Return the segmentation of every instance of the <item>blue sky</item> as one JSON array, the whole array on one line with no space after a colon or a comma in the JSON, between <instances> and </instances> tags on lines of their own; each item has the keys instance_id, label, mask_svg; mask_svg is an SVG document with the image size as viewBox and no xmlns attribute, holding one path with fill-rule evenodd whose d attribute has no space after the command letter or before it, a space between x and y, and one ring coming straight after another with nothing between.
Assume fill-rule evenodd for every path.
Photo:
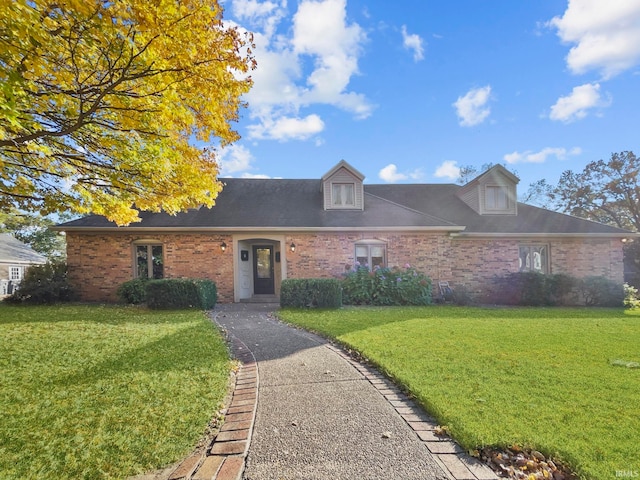
<instances>
[{"instance_id":1,"label":"blue sky","mask_svg":"<svg viewBox=\"0 0 640 480\"><path fill-rule=\"evenodd\" d=\"M504 164L521 178L520 193L531 183L542 178L555 185L563 170L581 171L589 161L609 158L612 153L631 149L640 155L640 0L488 0L400 0L223 0L225 21L255 33L257 69L251 74L256 84L246 98L249 104L236 127L243 139L220 152L221 176L279 178L319 178L343 158L364 174L366 183L454 183L460 166L480 167L488 162Z\"/></svg>"}]
</instances>

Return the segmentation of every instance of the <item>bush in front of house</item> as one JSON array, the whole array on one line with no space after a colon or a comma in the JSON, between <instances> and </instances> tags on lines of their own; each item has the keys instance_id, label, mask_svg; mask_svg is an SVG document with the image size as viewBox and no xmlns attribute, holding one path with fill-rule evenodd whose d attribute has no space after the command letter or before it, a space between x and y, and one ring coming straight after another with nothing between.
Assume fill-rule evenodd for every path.
<instances>
[{"instance_id":1,"label":"bush in front of house","mask_svg":"<svg viewBox=\"0 0 640 480\"><path fill-rule=\"evenodd\" d=\"M613 307L619 307L623 306L625 297L624 289L623 285L610 280L601 276L590 276L581 280L580 289L586 306Z\"/></svg>"},{"instance_id":2,"label":"bush in front of house","mask_svg":"<svg viewBox=\"0 0 640 480\"><path fill-rule=\"evenodd\" d=\"M204 279L159 279L146 281L146 302L148 307L152 309L176 309L195 308L207 310L211 309L215 306L217 299L217 289L216 285L213 281Z\"/></svg>"},{"instance_id":3,"label":"bush in front of house","mask_svg":"<svg viewBox=\"0 0 640 480\"><path fill-rule=\"evenodd\" d=\"M139 278L122 283L117 290L117 295L121 302L128 304L144 304L146 301L146 287L149 279Z\"/></svg>"},{"instance_id":4,"label":"bush in front of house","mask_svg":"<svg viewBox=\"0 0 640 480\"><path fill-rule=\"evenodd\" d=\"M515 272L499 277L495 277L487 292L484 300L489 303L508 305L537 306L567 306L576 305L618 307L623 306L624 290L622 285L601 276L593 276L579 279L566 274L545 274L533 272Z\"/></svg>"},{"instance_id":5,"label":"bush in front of house","mask_svg":"<svg viewBox=\"0 0 640 480\"><path fill-rule=\"evenodd\" d=\"M547 275L536 272L514 272L503 276L494 278L490 290L489 299L490 303L509 305L544 306L575 305L579 303L578 290L580 283L576 278L566 274L553 274Z\"/></svg>"},{"instance_id":6,"label":"bush in front of house","mask_svg":"<svg viewBox=\"0 0 640 480\"><path fill-rule=\"evenodd\" d=\"M343 300L344 304L357 305L395 306L402 305L427 305L431 303L431 297L432 283L429 277L408 265L402 269L398 267L390 268L377 268L370 272L366 267L357 266L354 270L347 273L343 280Z\"/></svg>"},{"instance_id":7,"label":"bush in front of house","mask_svg":"<svg viewBox=\"0 0 640 480\"><path fill-rule=\"evenodd\" d=\"M341 282L337 279L284 279L281 284L280 295L280 303L281 307L305 308L309 307L328 308L340 308L342 305L342 287Z\"/></svg>"},{"instance_id":8,"label":"bush in front of house","mask_svg":"<svg viewBox=\"0 0 640 480\"><path fill-rule=\"evenodd\" d=\"M49 262L43 265L37 265L29 267L15 292L4 300L10 303L19 304L51 304L72 301L75 297L74 291L68 281L67 274L67 265L63 262Z\"/></svg>"}]
</instances>

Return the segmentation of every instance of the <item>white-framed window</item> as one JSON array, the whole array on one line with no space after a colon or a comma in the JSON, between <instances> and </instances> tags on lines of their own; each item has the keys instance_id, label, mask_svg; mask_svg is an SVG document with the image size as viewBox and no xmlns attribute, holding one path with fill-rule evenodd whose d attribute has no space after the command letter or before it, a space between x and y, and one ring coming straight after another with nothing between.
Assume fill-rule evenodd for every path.
<instances>
[{"instance_id":1,"label":"white-framed window","mask_svg":"<svg viewBox=\"0 0 640 480\"><path fill-rule=\"evenodd\" d=\"M549 249L548 245L521 245L519 248L519 270L522 272L534 272L546 274L549 273L549 254L548 256Z\"/></svg>"},{"instance_id":2,"label":"white-framed window","mask_svg":"<svg viewBox=\"0 0 640 480\"><path fill-rule=\"evenodd\" d=\"M508 188L504 186L485 186L485 206L486 210L497 210L495 211L507 210L509 207Z\"/></svg>"},{"instance_id":3,"label":"white-framed window","mask_svg":"<svg viewBox=\"0 0 640 480\"><path fill-rule=\"evenodd\" d=\"M13 281L14 282L18 282L22 280L24 271L24 267L20 266L11 266L9 269L9 280Z\"/></svg>"},{"instance_id":4,"label":"white-framed window","mask_svg":"<svg viewBox=\"0 0 640 480\"><path fill-rule=\"evenodd\" d=\"M332 183L332 203L334 207L355 208L355 183Z\"/></svg>"},{"instance_id":5,"label":"white-framed window","mask_svg":"<svg viewBox=\"0 0 640 480\"><path fill-rule=\"evenodd\" d=\"M382 268L386 267L386 245L381 243L358 243L355 247L355 255L358 268L359 267L364 267L370 270L377 268Z\"/></svg>"},{"instance_id":6,"label":"white-framed window","mask_svg":"<svg viewBox=\"0 0 640 480\"><path fill-rule=\"evenodd\" d=\"M159 243L140 243L134 245L135 269L135 274L136 278L140 278L159 279L164 277L164 269L163 246Z\"/></svg>"}]
</instances>

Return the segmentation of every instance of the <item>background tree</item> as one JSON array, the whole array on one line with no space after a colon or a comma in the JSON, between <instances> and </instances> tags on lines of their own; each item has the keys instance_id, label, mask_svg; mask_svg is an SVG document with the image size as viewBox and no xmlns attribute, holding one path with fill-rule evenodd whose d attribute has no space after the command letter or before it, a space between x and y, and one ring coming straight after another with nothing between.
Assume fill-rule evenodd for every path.
<instances>
[{"instance_id":1,"label":"background tree","mask_svg":"<svg viewBox=\"0 0 640 480\"><path fill-rule=\"evenodd\" d=\"M202 204L212 206L221 186L216 178L218 171L213 152L197 148L193 142L217 139L222 146L239 138L229 123L237 120L242 96L252 87L248 71L255 67L250 36L222 23L222 11L216 0L59 0L0 0L0 208L47 213L70 210L77 212L102 214L122 225L136 220L138 210L175 212Z\"/></svg>"},{"instance_id":2,"label":"background tree","mask_svg":"<svg viewBox=\"0 0 640 480\"><path fill-rule=\"evenodd\" d=\"M552 197L557 206L565 213L635 231L640 231L640 161L631 150L618 153L613 153L608 161L600 160L591 162L586 165L583 171L578 173L568 170L561 175L558 185L552 192Z\"/></svg>"},{"instance_id":3,"label":"background tree","mask_svg":"<svg viewBox=\"0 0 640 480\"><path fill-rule=\"evenodd\" d=\"M557 209L569 214L637 232L640 230L640 161L631 150L618 153L613 153L608 161L601 160L589 162L579 174L569 170L562 173L558 184L551 194L551 198ZM627 241L624 246L625 262L625 281L637 287L640 286L640 241Z\"/></svg>"},{"instance_id":4,"label":"background tree","mask_svg":"<svg viewBox=\"0 0 640 480\"><path fill-rule=\"evenodd\" d=\"M63 260L66 258L66 240L64 234L50 230L49 227L61 221L71 220L65 216L60 217L55 220L49 217L44 217L36 213L23 213L16 210L11 210L13 211L0 213L0 232L9 233L19 240L28 245L34 250L48 258L50 261Z\"/></svg>"}]
</instances>

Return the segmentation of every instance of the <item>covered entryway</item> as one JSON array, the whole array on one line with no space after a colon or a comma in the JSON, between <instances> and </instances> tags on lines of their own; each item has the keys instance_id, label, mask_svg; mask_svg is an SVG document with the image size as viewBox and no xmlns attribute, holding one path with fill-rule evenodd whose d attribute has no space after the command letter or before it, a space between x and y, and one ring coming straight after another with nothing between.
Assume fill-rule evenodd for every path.
<instances>
[{"instance_id":1,"label":"covered entryway","mask_svg":"<svg viewBox=\"0 0 640 480\"><path fill-rule=\"evenodd\" d=\"M234 246L233 251L237 252L234 261L234 302L258 301L263 302L279 302L280 285L283 278L287 278L286 271L286 259L283 250L285 243L285 237L280 235L269 236L271 235L258 236L247 234L238 234L233 237Z\"/></svg>"}]
</instances>

